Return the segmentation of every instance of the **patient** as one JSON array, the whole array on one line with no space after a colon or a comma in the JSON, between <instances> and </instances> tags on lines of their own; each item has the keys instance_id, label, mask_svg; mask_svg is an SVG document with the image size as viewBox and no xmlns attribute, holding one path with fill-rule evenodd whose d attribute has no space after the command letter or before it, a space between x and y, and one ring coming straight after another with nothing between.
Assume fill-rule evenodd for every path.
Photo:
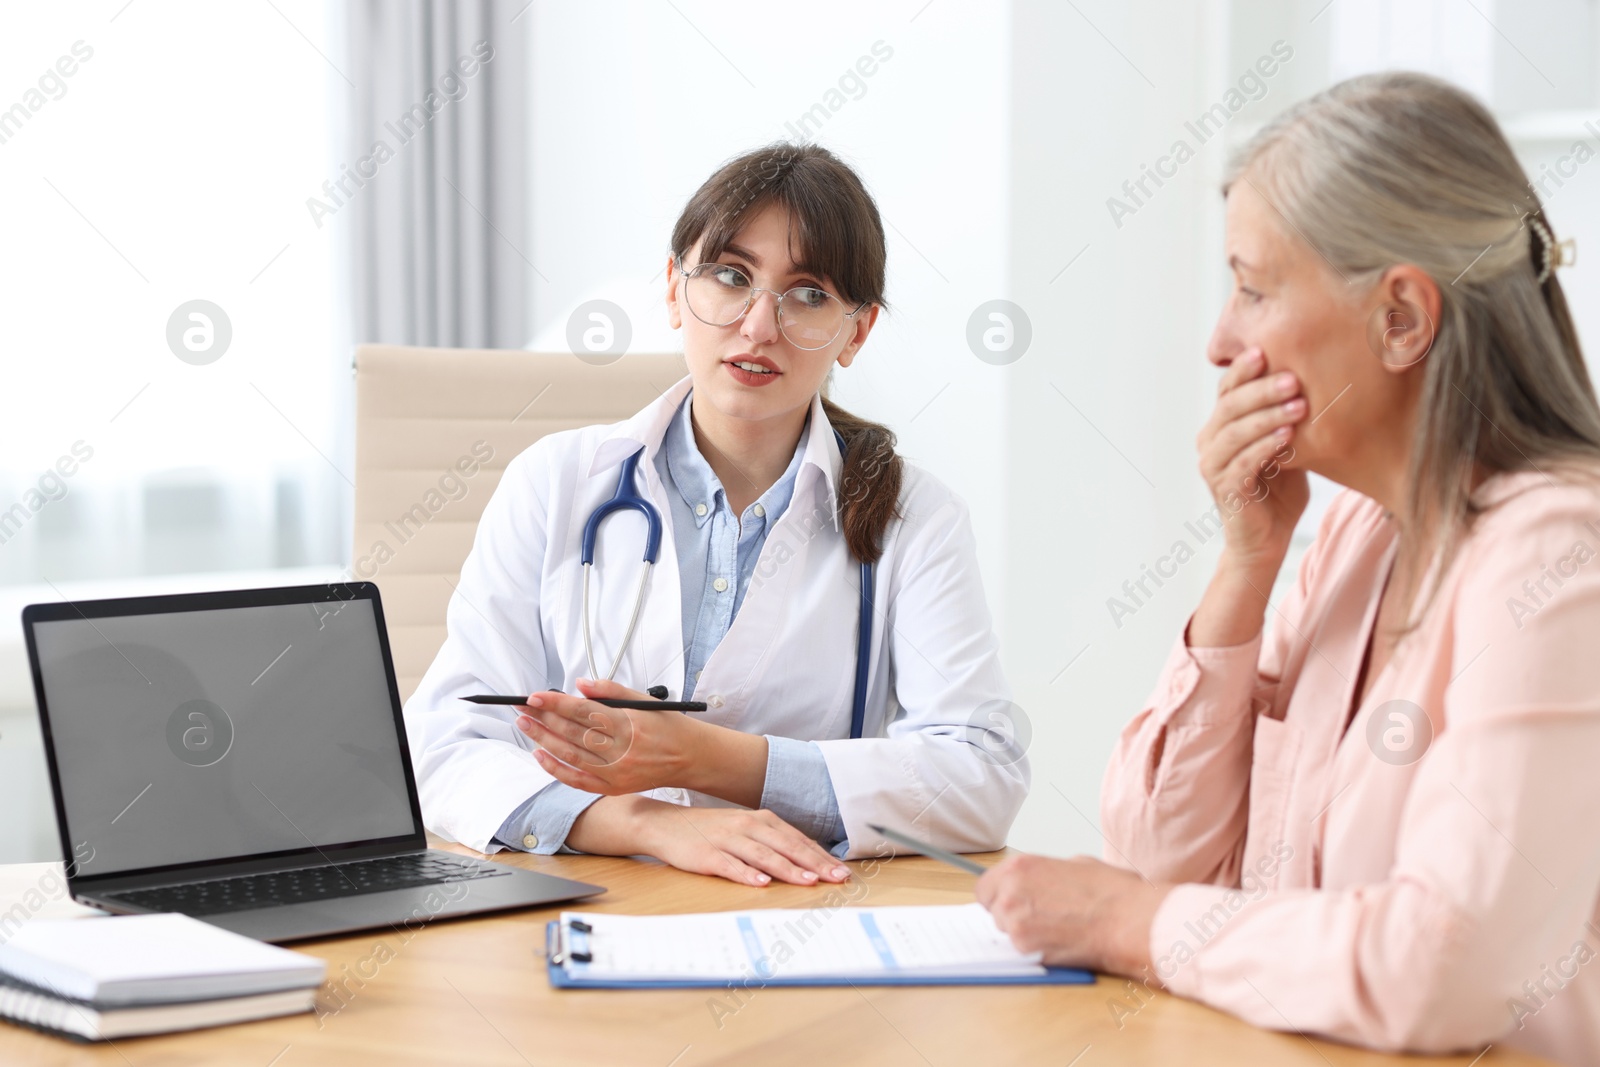
<instances>
[{"instance_id":1,"label":"patient","mask_svg":"<svg viewBox=\"0 0 1600 1067\"><path fill-rule=\"evenodd\" d=\"M1575 1063L1600 1063L1600 624L1600 413L1554 269L1564 257L1538 199L1493 118L1466 94L1423 75L1385 74L1350 80L1293 108L1247 145L1226 182L1227 255L1237 283L1216 325L1207 354L1224 371L1214 412L1199 435L1200 469L1228 520L1222 559L1146 705L1124 730L1103 782L1102 815L1109 862L1013 857L980 880L979 896L1020 948L1159 985L1271 1028L1305 1031L1394 1051L1478 1050L1492 1041ZM1349 487L1329 508L1287 594L1267 602L1308 498L1307 470Z\"/></svg>"}]
</instances>

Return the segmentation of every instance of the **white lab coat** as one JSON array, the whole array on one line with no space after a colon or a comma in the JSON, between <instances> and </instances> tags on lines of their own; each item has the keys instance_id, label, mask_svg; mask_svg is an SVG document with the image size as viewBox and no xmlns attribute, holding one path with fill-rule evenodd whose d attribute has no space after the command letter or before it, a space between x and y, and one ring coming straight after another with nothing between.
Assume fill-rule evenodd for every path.
<instances>
[{"instance_id":1,"label":"white lab coat","mask_svg":"<svg viewBox=\"0 0 1600 1067\"><path fill-rule=\"evenodd\" d=\"M808 437L791 504L769 532L739 614L703 668L695 694L711 706L704 720L742 730L821 742L853 858L893 851L867 824L898 828L954 850L981 851L1000 847L1029 787L1026 757L999 753L983 736L1010 699L980 579L966 506L941 483L908 463L899 504L903 518L890 524L876 575L876 606L864 737L849 739L859 607L859 570L836 524L835 487L843 461L819 399L813 401ZM684 667L680 585L666 492L653 461L668 424L693 383L687 378L627 422L549 434L511 461L482 517L447 613L448 638L404 710L426 825L436 833L487 853L500 849L493 836L511 812L552 780L531 755L532 744L514 726L515 708L474 705L454 698L473 692L526 694L554 687L576 693L575 678L589 675L583 643L581 537L588 516L615 493L621 461L643 446L637 483L663 516L663 540L636 632L615 679L637 691L659 683L681 697ZM617 512L601 524L591 591L596 664L607 670L631 613L642 565L646 523L637 512ZM659 789L648 795L684 804L721 805L723 801L686 790Z\"/></svg>"}]
</instances>

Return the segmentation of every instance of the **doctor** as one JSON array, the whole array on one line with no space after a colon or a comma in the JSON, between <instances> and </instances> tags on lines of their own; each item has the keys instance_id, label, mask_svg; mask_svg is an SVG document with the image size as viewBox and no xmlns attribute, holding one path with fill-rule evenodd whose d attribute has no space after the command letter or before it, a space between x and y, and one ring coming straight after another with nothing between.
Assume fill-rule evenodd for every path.
<instances>
[{"instance_id":1,"label":"doctor","mask_svg":"<svg viewBox=\"0 0 1600 1067\"><path fill-rule=\"evenodd\" d=\"M963 503L933 477L901 461L889 430L846 413L822 396L831 368L852 364L883 307L885 243L877 208L854 172L824 148L776 144L730 161L699 188L675 226L667 272L666 312L682 336L690 374L628 422L549 434L513 460L486 509L448 610L448 638L406 709L427 826L472 848L652 856L680 868L755 885L846 880L838 860L893 851L869 823L901 828L958 851L1000 848L1028 786ZM614 512L599 524L592 569L579 564L585 525L630 479L633 484L662 520L658 564L645 570L646 522L636 510ZM709 705L705 713L609 710L585 698L638 697L651 685ZM861 618L870 625L859 736L852 737ZM480 692L531 694L522 708L472 705L458 698ZM862 563L873 564L873 603L862 612Z\"/></svg>"}]
</instances>

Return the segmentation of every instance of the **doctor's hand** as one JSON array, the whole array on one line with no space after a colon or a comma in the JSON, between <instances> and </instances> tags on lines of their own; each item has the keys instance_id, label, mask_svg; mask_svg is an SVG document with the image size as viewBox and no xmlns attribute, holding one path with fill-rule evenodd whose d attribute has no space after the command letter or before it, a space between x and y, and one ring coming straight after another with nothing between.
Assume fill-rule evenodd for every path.
<instances>
[{"instance_id":1,"label":"doctor's hand","mask_svg":"<svg viewBox=\"0 0 1600 1067\"><path fill-rule=\"evenodd\" d=\"M1143 977L1151 962L1149 939L1154 916L1169 888L1150 884L1137 874L1085 856L1062 860L1021 853L1004 859L981 876L976 887L977 900L990 912L998 926L1022 953L1041 952L1046 965L1084 967L1101 972Z\"/></svg>"},{"instance_id":2,"label":"doctor's hand","mask_svg":"<svg viewBox=\"0 0 1600 1067\"><path fill-rule=\"evenodd\" d=\"M834 856L769 810L688 807L637 796L605 797L589 806L575 821L566 839L569 846L580 851L611 855L647 854L685 871L719 877L751 886L765 886L774 879L798 885L846 881L850 873Z\"/></svg>"},{"instance_id":3,"label":"doctor's hand","mask_svg":"<svg viewBox=\"0 0 1600 1067\"><path fill-rule=\"evenodd\" d=\"M688 788L753 808L759 806L764 785L767 755L765 738L708 724L682 712L611 709L585 698L649 700L648 696L609 681L578 680L581 696L550 693L532 694L516 726L538 746L534 754L541 767L558 780L580 790L614 796L664 787Z\"/></svg>"}]
</instances>

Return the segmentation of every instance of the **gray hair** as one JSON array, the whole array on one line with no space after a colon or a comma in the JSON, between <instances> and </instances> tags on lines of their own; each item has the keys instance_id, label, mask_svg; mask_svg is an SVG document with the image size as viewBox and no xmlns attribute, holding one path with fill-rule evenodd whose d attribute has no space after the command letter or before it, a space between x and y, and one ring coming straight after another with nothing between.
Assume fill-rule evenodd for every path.
<instances>
[{"instance_id":1,"label":"gray hair","mask_svg":"<svg viewBox=\"0 0 1600 1067\"><path fill-rule=\"evenodd\" d=\"M1479 477L1509 471L1592 472L1600 455L1600 411L1563 293L1553 271L1541 282L1550 230L1541 202L1495 120L1475 98L1441 80L1416 73L1383 73L1352 78L1293 106L1256 135L1231 163L1223 191L1242 179L1258 189L1328 264L1354 286L1376 284L1388 268L1403 263L1419 266L1437 282L1443 300L1432 346L1427 355L1419 414L1409 460L1410 494L1404 513L1412 565L1433 563L1436 580L1442 578L1482 509L1470 496Z\"/></svg>"}]
</instances>

